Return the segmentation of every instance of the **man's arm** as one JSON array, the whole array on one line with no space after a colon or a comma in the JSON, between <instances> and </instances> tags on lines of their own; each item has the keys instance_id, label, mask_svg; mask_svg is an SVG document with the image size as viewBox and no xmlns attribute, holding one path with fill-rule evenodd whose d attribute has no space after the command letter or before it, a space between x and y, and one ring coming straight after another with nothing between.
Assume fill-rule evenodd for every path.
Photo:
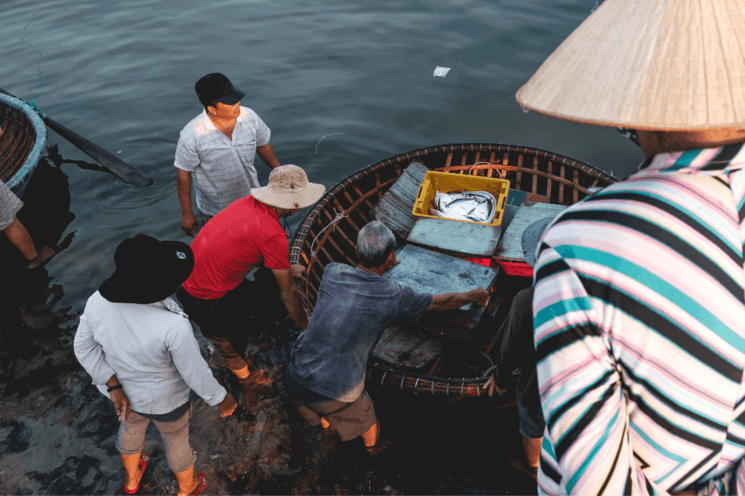
<instances>
[{"instance_id":1,"label":"man's arm","mask_svg":"<svg viewBox=\"0 0 745 496\"><path fill-rule=\"evenodd\" d=\"M535 269L537 275L533 308L538 381L547 430L541 455L538 484L544 494L623 494L646 495L651 491L664 493L653 481L647 479L636 460L630 443L628 415L620 374L607 348L600 318L580 278L563 258L553 249L543 249ZM551 270L540 270L550 264Z\"/></svg>"},{"instance_id":2,"label":"man's arm","mask_svg":"<svg viewBox=\"0 0 745 496\"><path fill-rule=\"evenodd\" d=\"M108 365L101 345L95 339L84 315L83 314L74 339L74 352L78 360L87 372L91 375L93 385L105 384L108 388L119 384L113 368ZM120 422L126 422L131 408L128 398L121 388L108 393L113 403Z\"/></svg>"},{"instance_id":3,"label":"man's arm","mask_svg":"<svg viewBox=\"0 0 745 496\"><path fill-rule=\"evenodd\" d=\"M457 309L464 305L471 303L475 303L480 306L485 306L488 300L489 294L481 287L467 292L457 293L446 293L437 295L433 295L432 302L427 311L445 311Z\"/></svg>"},{"instance_id":4,"label":"man's arm","mask_svg":"<svg viewBox=\"0 0 745 496\"><path fill-rule=\"evenodd\" d=\"M191 172L180 169L177 169L177 190L182 213L181 224L182 230L189 236L194 237L196 233L197 220L193 212L191 193L192 185Z\"/></svg>"},{"instance_id":5,"label":"man's arm","mask_svg":"<svg viewBox=\"0 0 745 496\"><path fill-rule=\"evenodd\" d=\"M308 323L308 318L302 305L301 299L294 280L291 269L272 269L275 277L280 288L282 299L290 315L301 329L306 330Z\"/></svg>"},{"instance_id":6,"label":"man's arm","mask_svg":"<svg viewBox=\"0 0 745 496\"><path fill-rule=\"evenodd\" d=\"M131 408L127 395L124 392L122 388L120 388L109 392L110 398L114 404L115 410L119 417L119 421L123 423L127 421ZM106 383L107 388L120 385L116 375L112 375L110 379Z\"/></svg>"},{"instance_id":7,"label":"man's arm","mask_svg":"<svg viewBox=\"0 0 745 496\"><path fill-rule=\"evenodd\" d=\"M280 163L276 157L271 144L267 143L267 144L263 146L257 147L256 151L259 156L269 167L273 169L279 167Z\"/></svg>"},{"instance_id":8,"label":"man's arm","mask_svg":"<svg viewBox=\"0 0 745 496\"><path fill-rule=\"evenodd\" d=\"M4 231L10 241L23 255L26 259L30 261L36 258L38 254L30 235L21 222L16 217L5 229Z\"/></svg>"},{"instance_id":9,"label":"man's arm","mask_svg":"<svg viewBox=\"0 0 745 496\"><path fill-rule=\"evenodd\" d=\"M76 357L80 363L92 378L93 385L102 385L107 383L116 372L107 362L101 345L96 341L84 315L81 318L74 339L74 352Z\"/></svg>"}]
</instances>

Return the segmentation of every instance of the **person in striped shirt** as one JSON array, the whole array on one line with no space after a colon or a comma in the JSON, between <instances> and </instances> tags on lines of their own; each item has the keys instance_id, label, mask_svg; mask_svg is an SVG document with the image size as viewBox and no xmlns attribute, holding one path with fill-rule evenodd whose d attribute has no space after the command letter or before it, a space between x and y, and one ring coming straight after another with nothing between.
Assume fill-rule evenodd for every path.
<instances>
[{"instance_id":1,"label":"person in striped shirt","mask_svg":"<svg viewBox=\"0 0 745 496\"><path fill-rule=\"evenodd\" d=\"M745 46L741 13L722 0L700 3L664 0L606 0L551 56L517 95L519 103L530 110L565 119L635 130L646 159L635 174L582 200L562 213L547 230L537 248L533 310L539 391L546 425L538 476L540 494L744 494L745 488L745 216L745 63L739 47Z\"/></svg>"}]
</instances>

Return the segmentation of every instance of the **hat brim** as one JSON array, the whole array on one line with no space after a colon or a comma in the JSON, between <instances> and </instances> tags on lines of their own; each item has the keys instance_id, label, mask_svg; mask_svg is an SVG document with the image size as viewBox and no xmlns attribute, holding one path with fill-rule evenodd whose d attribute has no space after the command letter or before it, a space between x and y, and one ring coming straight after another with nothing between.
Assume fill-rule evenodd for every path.
<instances>
[{"instance_id":1,"label":"hat brim","mask_svg":"<svg viewBox=\"0 0 745 496\"><path fill-rule=\"evenodd\" d=\"M313 183L309 183L305 188L287 193L278 192L270 190L268 186L264 187L251 189L251 194L256 200L268 205L279 208L290 209L304 208L315 204L324 194L326 190L324 185Z\"/></svg>"},{"instance_id":2,"label":"hat brim","mask_svg":"<svg viewBox=\"0 0 745 496\"><path fill-rule=\"evenodd\" d=\"M229 93L214 100L227 105L234 105L240 102L241 100L246 94L245 92L233 86L233 90Z\"/></svg>"},{"instance_id":3,"label":"hat brim","mask_svg":"<svg viewBox=\"0 0 745 496\"><path fill-rule=\"evenodd\" d=\"M652 131L673 131L736 128L745 127L745 60L740 53L745 37L742 33L741 16L734 13L726 2L678 2L670 0L606 0L552 53L516 95L517 102L528 110L551 117L580 123Z\"/></svg>"},{"instance_id":4,"label":"hat brim","mask_svg":"<svg viewBox=\"0 0 745 496\"><path fill-rule=\"evenodd\" d=\"M169 273L150 274L150 278L143 278L141 274L134 274L129 270L116 269L112 275L101 284L99 291L104 298L113 303L124 303L147 304L158 302L174 294L178 287L186 281L194 268L194 260L193 253L188 244L176 241L160 241L161 245L167 249L181 253L185 258L178 257L178 262L172 262Z\"/></svg>"}]
</instances>

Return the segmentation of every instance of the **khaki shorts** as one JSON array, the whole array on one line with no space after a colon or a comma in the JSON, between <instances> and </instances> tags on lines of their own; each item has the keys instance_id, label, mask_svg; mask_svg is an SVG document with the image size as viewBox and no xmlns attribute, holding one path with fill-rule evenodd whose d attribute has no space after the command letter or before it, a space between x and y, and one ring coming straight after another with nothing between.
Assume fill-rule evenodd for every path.
<instances>
[{"instance_id":1,"label":"khaki shorts","mask_svg":"<svg viewBox=\"0 0 745 496\"><path fill-rule=\"evenodd\" d=\"M377 421L373 403L367 392L363 391L359 398L351 403L334 400L318 394L304 387L296 381L290 372L286 368L284 376L284 381L287 392L293 404L310 425L318 425L322 417L331 424L339 435L342 441L347 441L362 435L370 429Z\"/></svg>"}]
</instances>

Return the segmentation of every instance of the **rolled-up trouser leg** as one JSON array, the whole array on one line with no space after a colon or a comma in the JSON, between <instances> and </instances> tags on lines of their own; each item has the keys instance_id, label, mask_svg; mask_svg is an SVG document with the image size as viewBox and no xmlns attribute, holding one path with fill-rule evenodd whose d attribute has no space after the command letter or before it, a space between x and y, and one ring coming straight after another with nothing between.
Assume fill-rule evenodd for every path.
<instances>
[{"instance_id":1,"label":"rolled-up trouser leg","mask_svg":"<svg viewBox=\"0 0 745 496\"><path fill-rule=\"evenodd\" d=\"M121 424L119 428L117 439L115 446L120 453L124 455L135 455L143 450L145 443L145 436L146 430L151 420L144 417L134 411L130 411L127 421Z\"/></svg>"},{"instance_id":2,"label":"rolled-up trouser leg","mask_svg":"<svg viewBox=\"0 0 745 496\"><path fill-rule=\"evenodd\" d=\"M190 468L196 462L196 455L192 449L189 440L189 426L191 415L191 407L187 412L178 419L172 422L166 422L154 421L156 426L159 430L165 445L167 458L170 469L175 473L180 473Z\"/></svg>"}]
</instances>

